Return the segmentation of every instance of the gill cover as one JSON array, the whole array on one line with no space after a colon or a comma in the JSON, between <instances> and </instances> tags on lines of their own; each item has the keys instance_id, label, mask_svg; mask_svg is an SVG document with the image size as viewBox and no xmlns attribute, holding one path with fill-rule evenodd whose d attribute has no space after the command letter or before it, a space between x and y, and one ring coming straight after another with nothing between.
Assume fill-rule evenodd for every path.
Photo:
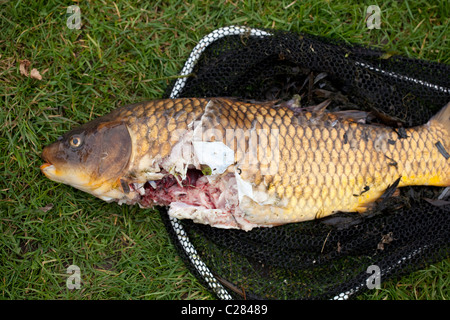
<instances>
[{"instance_id":1,"label":"gill cover","mask_svg":"<svg viewBox=\"0 0 450 320\"><path fill-rule=\"evenodd\" d=\"M97 177L107 180L119 178L127 166L131 155L132 145L131 139L126 125L122 122L107 122L99 125L97 129L98 131L93 146L89 147L99 148L91 151L91 162L96 163L97 171Z\"/></svg>"}]
</instances>

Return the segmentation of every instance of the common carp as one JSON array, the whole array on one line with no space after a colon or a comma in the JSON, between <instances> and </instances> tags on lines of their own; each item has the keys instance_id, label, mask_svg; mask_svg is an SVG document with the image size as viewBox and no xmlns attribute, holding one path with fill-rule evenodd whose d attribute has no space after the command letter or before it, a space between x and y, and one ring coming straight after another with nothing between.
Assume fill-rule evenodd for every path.
<instances>
[{"instance_id":1,"label":"common carp","mask_svg":"<svg viewBox=\"0 0 450 320\"><path fill-rule=\"evenodd\" d=\"M43 149L41 170L49 179L70 185L106 201L115 201L121 204L138 204L142 207L167 206L169 215L216 227L249 230L255 227L267 227L322 218L337 212L363 212L391 186L396 182L398 187L414 185L450 186L450 102L424 125L401 130L378 124L370 124L339 112L326 112L327 102L308 108L300 108L293 100L285 102L264 102L242 101L232 98L180 98L156 100L124 106L70 131Z\"/></svg>"}]
</instances>

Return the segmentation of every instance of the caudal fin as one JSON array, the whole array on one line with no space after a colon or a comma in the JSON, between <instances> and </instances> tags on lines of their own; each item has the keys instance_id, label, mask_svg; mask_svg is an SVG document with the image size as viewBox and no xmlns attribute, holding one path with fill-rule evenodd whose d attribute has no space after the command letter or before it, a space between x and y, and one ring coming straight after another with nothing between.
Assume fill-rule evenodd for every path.
<instances>
[{"instance_id":1,"label":"caudal fin","mask_svg":"<svg viewBox=\"0 0 450 320\"><path fill-rule=\"evenodd\" d=\"M441 109L435 116L430 119L430 125L433 126L438 125L444 128L447 133L442 137L442 141L439 141L435 144L439 151L446 160L450 163L450 101L446 106ZM444 179L443 186L450 186L450 171L447 175L447 180Z\"/></svg>"},{"instance_id":2,"label":"caudal fin","mask_svg":"<svg viewBox=\"0 0 450 320\"><path fill-rule=\"evenodd\" d=\"M450 101L446 106L441 109L433 118L431 118L430 122L434 122L433 121L440 123L442 125L450 132Z\"/></svg>"}]
</instances>

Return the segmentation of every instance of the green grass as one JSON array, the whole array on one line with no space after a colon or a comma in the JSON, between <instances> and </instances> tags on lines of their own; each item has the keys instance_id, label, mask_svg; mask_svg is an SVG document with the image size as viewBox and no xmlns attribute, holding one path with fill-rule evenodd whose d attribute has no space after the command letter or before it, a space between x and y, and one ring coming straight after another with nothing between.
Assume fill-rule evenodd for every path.
<instances>
[{"instance_id":1,"label":"green grass","mask_svg":"<svg viewBox=\"0 0 450 320\"><path fill-rule=\"evenodd\" d=\"M365 5L353 0L338 1L208 1L80 1L82 30L70 29L66 26L66 6L76 3L71 1L0 1L0 183L0 297L7 299L209 299L213 298L187 270L171 244L158 214L150 211L108 204L70 187L47 180L39 171L41 149L75 124L84 123L121 105L160 97L172 77L180 71L190 51L201 38L213 29L232 24L240 24L255 27L268 27L310 33L377 47L409 56L448 64L450 60L449 17L450 10L448 1L370 1ZM363 299L448 299L450 264L446 260L404 277L399 281L382 283L382 289L364 294ZM381 9L381 30L368 30L365 25L365 10L369 4L378 4ZM66 289L67 267L73 264L80 266L82 283L79 290ZM19 73L19 63L26 58L43 75L42 81L27 78ZM46 211L41 209L50 204L52 209Z\"/></svg>"}]
</instances>

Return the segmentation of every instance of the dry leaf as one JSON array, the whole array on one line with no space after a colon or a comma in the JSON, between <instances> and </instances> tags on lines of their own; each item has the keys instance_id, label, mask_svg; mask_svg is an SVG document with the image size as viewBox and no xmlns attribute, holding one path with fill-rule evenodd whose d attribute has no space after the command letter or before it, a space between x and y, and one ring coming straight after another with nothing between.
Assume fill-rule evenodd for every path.
<instances>
[{"instance_id":1,"label":"dry leaf","mask_svg":"<svg viewBox=\"0 0 450 320\"><path fill-rule=\"evenodd\" d=\"M379 244L378 242L377 249L382 250L384 250L384 245L387 244L391 243L394 239L393 237L393 233L391 232L387 233L389 234L382 235L382 239L381 240Z\"/></svg>"},{"instance_id":2,"label":"dry leaf","mask_svg":"<svg viewBox=\"0 0 450 320\"><path fill-rule=\"evenodd\" d=\"M19 69L21 74L27 77L31 77L32 79L41 80L42 80L42 76L41 75L37 69L33 68L30 73L28 71L29 67L31 64L32 63L28 60L23 60L20 62Z\"/></svg>"},{"instance_id":3,"label":"dry leaf","mask_svg":"<svg viewBox=\"0 0 450 320\"><path fill-rule=\"evenodd\" d=\"M53 208L55 206L51 203L50 203L45 206L40 208L41 211L46 212L47 212Z\"/></svg>"},{"instance_id":4,"label":"dry leaf","mask_svg":"<svg viewBox=\"0 0 450 320\"><path fill-rule=\"evenodd\" d=\"M19 69L21 74L27 77L28 77L28 69L31 63L31 62L27 60L23 60L20 62Z\"/></svg>"},{"instance_id":5,"label":"dry leaf","mask_svg":"<svg viewBox=\"0 0 450 320\"><path fill-rule=\"evenodd\" d=\"M42 80L42 76L41 75L37 69L33 68L30 73L30 77L34 79L41 80Z\"/></svg>"}]
</instances>

